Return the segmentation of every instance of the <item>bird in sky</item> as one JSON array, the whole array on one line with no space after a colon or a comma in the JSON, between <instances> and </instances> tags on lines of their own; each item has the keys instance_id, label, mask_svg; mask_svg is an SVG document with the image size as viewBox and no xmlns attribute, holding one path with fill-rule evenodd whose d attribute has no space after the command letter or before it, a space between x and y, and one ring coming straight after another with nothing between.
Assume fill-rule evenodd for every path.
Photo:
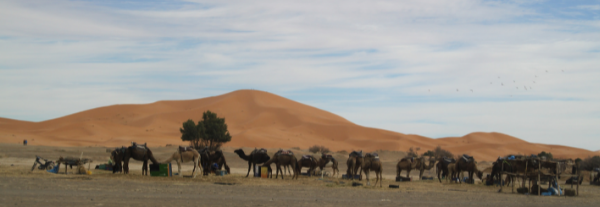
<instances>
[{"instance_id":1,"label":"bird in sky","mask_svg":"<svg viewBox=\"0 0 600 207\"><path fill-rule=\"evenodd\" d=\"M503 86L503 83L500 84Z\"/></svg>"},{"instance_id":2,"label":"bird in sky","mask_svg":"<svg viewBox=\"0 0 600 207\"><path fill-rule=\"evenodd\" d=\"M473 92L472 88L471 90L470 88L471 92Z\"/></svg>"},{"instance_id":3,"label":"bird in sky","mask_svg":"<svg viewBox=\"0 0 600 207\"><path fill-rule=\"evenodd\" d=\"M456 89L457 93L459 90L460 89Z\"/></svg>"}]
</instances>

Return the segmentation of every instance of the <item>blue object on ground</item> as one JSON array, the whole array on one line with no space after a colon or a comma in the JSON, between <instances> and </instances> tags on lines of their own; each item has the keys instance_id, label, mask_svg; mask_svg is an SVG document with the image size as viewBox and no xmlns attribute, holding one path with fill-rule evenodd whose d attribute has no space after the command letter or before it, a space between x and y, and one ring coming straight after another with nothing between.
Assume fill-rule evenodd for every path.
<instances>
[{"instance_id":1,"label":"blue object on ground","mask_svg":"<svg viewBox=\"0 0 600 207\"><path fill-rule=\"evenodd\" d=\"M60 164L58 164L52 169L46 171L49 172L57 174L59 169Z\"/></svg>"}]
</instances>

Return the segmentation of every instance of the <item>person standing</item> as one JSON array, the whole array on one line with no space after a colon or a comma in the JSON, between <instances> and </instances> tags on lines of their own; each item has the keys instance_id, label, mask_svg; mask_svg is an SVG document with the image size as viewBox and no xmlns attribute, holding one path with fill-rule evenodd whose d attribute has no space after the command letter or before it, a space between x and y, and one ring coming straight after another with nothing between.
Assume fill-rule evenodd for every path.
<instances>
[{"instance_id":1,"label":"person standing","mask_svg":"<svg viewBox=\"0 0 600 207\"><path fill-rule=\"evenodd\" d=\"M27 140L25 138L23 141L23 145L26 146L27 146Z\"/></svg>"}]
</instances>

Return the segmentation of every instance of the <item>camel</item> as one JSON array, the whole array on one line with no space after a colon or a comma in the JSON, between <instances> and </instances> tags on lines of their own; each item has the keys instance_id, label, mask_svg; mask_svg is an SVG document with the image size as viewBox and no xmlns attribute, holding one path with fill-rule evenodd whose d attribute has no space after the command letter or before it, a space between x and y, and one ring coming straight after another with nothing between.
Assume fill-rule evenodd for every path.
<instances>
[{"instance_id":1,"label":"camel","mask_svg":"<svg viewBox=\"0 0 600 207\"><path fill-rule=\"evenodd\" d=\"M364 158L363 160L362 169L365 173L365 174L367 181L367 185L370 185L369 180L369 171L375 171L376 179L375 187L378 182L379 182L381 188L382 186L382 166L377 153L367 153Z\"/></svg>"},{"instance_id":2,"label":"camel","mask_svg":"<svg viewBox=\"0 0 600 207\"><path fill-rule=\"evenodd\" d=\"M296 158L291 151L287 151L279 150L273 157L261 166L265 166L269 167L271 163L275 163L276 165L276 180L280 171L282 174L282 180L283 178L283 172L281 168L281 166L291 165L294 173L292 179L296 178L297 179L298 178L297 171L297 166L298 162Z\"/></svg>"},{"instance_id":3,"label":"camel","mask_svg":"<svg viewBox=\"0 0 600 207\"><path fill-rule=\"evenodd\" d=\"M505 159L500 159L500 158L495 162L493 163L492 168L491 176L493 181L497 180L502 181L501 172L508 172L513 173L517 172L514 170L512 165ZM504 185L508 185L511 181L512 183L512 178L509 176L507 176ZM502 182L500 182L500 185L502 185Z\"/></svg>"},{"instance_id":4,"label":"camel","mask_svg":"<svg viewBox=\"0 0 600 207\"><path fill-rule=\"evenodd\" d=\"M452 158L441 157L438 159L438 163L436 164L437 170L437 174L439 182L441 183L441 181L440 172L442 177L447 177L448 175L448 164L457 162L456 161L456 160Z\"/></svg>"},{"instance_id":5,"label":"camel","mask_svg":"<svg viewBox=\"0 0 600 207\"><path fill-rule=\"evenodd\" d=\"M447 179L449 178L451 183L452 182L456 180L454 179L459 177L459 175L457 173L456 167L456 163L449 163L447 167L448 169L448 176L445 178Z\"/></svg>"},{"instance_id":6,"label":"camel","mask_svg":"<svg viewBox=\"0 0 600 207\"><path fill-rule=\"evenodd\" d=\"M267 155L267 150L265 149L261 149L259 150L255 149L248 155L247 156L241 148L234 151L234 153L238 154L238 156L242 159L246 161L248 161L248 171L246 177L250 176L249 175L250 169L251 167L255 175L255 168L256 164L261 164L269 160L271 156Z\"/></svg>"},{"instance_id":7,"label":"camel","mask_svg":"<svg viewBox=\"0 0 600 207\"><path fill-rule=\"evenodd\" d=\"M112 154L114 159L115 163L123 162L123 173L128 175L129 171L128 165L130 158L133 158L134 160L143 161L142 175L148 175L148 160L151 160L153 164L158 164L157 160L153 156L151 150L146 147L146 144L142 145L139 145L135 143L131 143L134 145L127 148L116 149ZM114 152L118 150L120 152ZM113 172L114 174L114 169Z\"/></svg>"},{"instance_id":8,"label":"camel","mask_svg":"<svg viewBox=\"0 0 600 207\"><path fill-rule=\"evenodd\" d=\"M332 170L333 172L331 176L333 177L337 174L339 174L338 165L338 163L336 159L331 155L329 155L323 154L319 160L318 162L318 166L321 171L322 171L325 166L331 161L332 163Z\"/></svg>"},{"instance_id":9,"label":"camel","mask_svg":"<svg viewBox=\"0 0 600 207\"><path fill-rule=\"evenodd\" d=\"M456 169L456 174L460 176L460 175L462 171L466 171L468 172L468 176L469 182L474 182L473 176L474 172L480 180L483 176L483 173L477 169L477 163L473 157L470 157L466 155L463 155L456 163L455 167ZM459 178L459 183L462 183L462 179Z\"/></svg>"},{"instance_id":10,"label":"camel","mask_svg":"<svg viewBox=\"0 0 600 207\"><path fill-rule=\"evenodd\" d=\"M347 161L347 176L349 176L351 180L353 180L356 174L360 172L359 180L362 180L362 166L363 160L362 151L358 152L354 151L353 152L349 154L349 157Z\"/></svg>"},{"instance_id":11,"label":"camel","mask_svg":"<svg viewBox=\"0 0 600 207\"><path fill-rule=\"evenodd\" d=\"M203 168L203 175L208 175L211 173L213 164L216 164L218 169L221 170L224 166L228 174L230 174L230 169L226 162L225 158L222 151L220 150L208 150L210 149L205 147L197 151L200 153L201 157L201 161L200 161Z\"/></svg>"},{"instance_id":12,"label":"camel","mask_svg":"<svg viewBox=\"0 0 600 207\"><path fill-rule=\"evenodd\" d=\"M192 174L192 177L195 178L196 176L196 167L200 168L200 155L196 150L191 147L182 147L180 146L177 150L172 156L162 163L169 163L173 160L177 161L178 169L178 173L179 177L183 177L182 173L181 172L181 164L184 163L192 161L194 166Z\"/></svg>"},{"instance_id":13,"label":"camel","mask_svg":"<svg viewBox=\"0 0 600 207\"><path fill-rule=\"evenodd\" d=\"M420 158L412 160L411 158L404 158L399 161L397 165L397 176L401 176L400 175L403 169L407 171L407 176L405 177L409 177L410 171L413 169L419 169L420 173L419 174L419 179L421 179L423 174L425 170L429 170L434 167L436 160L434 159L430 159L429 161L429 165L425 166L425 159L426 158L422 157Z\"/></svg>"},{"instance_id":14,"label":"camel","mask_svg":"<svg viewBox=\"0 0 600 207\"><path fill-rule=\"evenodd\" d=\"M307 172L308 176L312 176L313 171L315 170L317 166L317 162L315 158L313 156L309 155L303 155L301 159L297 161L297 173L301 173L301 169L304 167L308 167L309 168Z\"/></svg>"}]
</instances>

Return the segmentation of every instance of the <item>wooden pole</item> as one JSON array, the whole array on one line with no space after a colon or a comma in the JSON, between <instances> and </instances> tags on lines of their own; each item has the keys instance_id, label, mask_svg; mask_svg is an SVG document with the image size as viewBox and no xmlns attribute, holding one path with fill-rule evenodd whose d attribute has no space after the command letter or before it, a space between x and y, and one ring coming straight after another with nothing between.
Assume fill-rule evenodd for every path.
<instances>
[{"instance_id":1,"label":"wooden pole","mask_svg":"<svg viewBox=\"0 0 600 207\"><path fill-rule=\"evenodd\" d=\"M541 165L541 161L537 163L539 164L538 168L538 180L537 184L538 188L538 196L542 195L541 194L541 185L540 187L541 183L540 178L541 176L540 171Z\"/></svg>"},{"instance_id":2,"label":"wooden pole","mask_svg":"<svg viewBox=\"0 0 600 207\"><path fill-rule=\"evenodd\" d=\"M579 185L579 180L581 175L580 174L579 163L576 163L577 167L577 179L576 183L577 181L576 187L577 187L576 191L578 197L579 193L578 195Z\"/></svg>"},{"instance_id":3,"label":"wooden pole","mask_svg":"<svg viewBox=\"0 0 600 207\"><path fill-rule=\"evenodd\" d=\"M555 174L556 178L556 182L557 186L556 187L559 192L559 197L560 195L560 189L558 189L558 171L560 163L558 161L556 164L556 172L555 170L556 176Z\"/></svg>"}]
</instances>

